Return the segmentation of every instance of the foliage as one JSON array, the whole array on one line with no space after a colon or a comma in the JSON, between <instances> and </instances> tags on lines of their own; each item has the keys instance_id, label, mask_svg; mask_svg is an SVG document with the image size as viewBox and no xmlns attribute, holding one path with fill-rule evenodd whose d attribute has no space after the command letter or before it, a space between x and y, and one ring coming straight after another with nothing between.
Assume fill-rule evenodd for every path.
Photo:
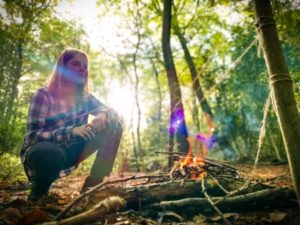
<instances>
[{"instance_id":1,"label":"foliage","mask_svg":"<svg viewBox=\"0 0 300 225\"><path fill-rule=\"evenodd\" d=\"M132 91L137 91L141 107L141 117L142 125L140 131L141 149L137 151L137 128L135 122L137 115L136 105L132 106L132 120L124 124L124 133L115 169L122 168L124 161L129 162L128 169L137 170L136 161L139 160L141 168L146 169L149 163L159 160L163 166L167 156L153 154L157 151L167 151L169 107L169 91L165 72L162 64L161 43L162 5L160 1L130 1L126 0L106 1L98 1L98 11L100 19L108 15L116 15L121 19L118 36L124 36L123 43L118 43L123 48L117 53L106 50L97 51L89 46L86 30L78 25L78 21L65 20L58 18L55 12L56 0L47 6L43 0L35 1L19 1L5 1L0 7L7 15L0 16L0 100L0 152L16 154L20 148L26 128L26 119L30 98L37 88L44 85L60 52L67 47L75 47L85 50L90 57L90 73L92 80L91 90L105 102L111 91L111 82L117 80L122 85L129 86ZM252 7L249 1L209 1L177 0L173 2L177 13L178 23L185 37L199 76L201 86L215 116L215 128L222 131L219 138L227 134L233 150L232 154L235 159L253 158L256 152L264 105L269 92L265 65L258 45L253 45L247 53L242 55L256 37ZM273 1L274 12L285 56L295 84L295 93L297 100L300 100L299 25L299 7L291 1ZM191 136L208 128L201 111L199 102L191 91L192 82L182 49L176 37L172 34L171 45L180 82L188 129ZM268 158L275 157L274 147L280 148L280 154L284 156L282 142L275 115L271 111L267 123L267 134L264 146L263 157ZM88 172L91 161L87 161L78 171ZM216 147L212 152L221 157L223 149ZM7 158L12 155L1 154Z\"/></svg>"},{"instance_id":2,"label":"foliage","mask_svg":"<svg viewBox=\"0 0 300 225\"><path fill-rule=\"evenodd\" d=\"M0 155L1 164L0 165L0 180L25 180L26 178L26 176L24 172L22 164L21 165L19 157L16 156L8 153L3 153L5 154Z\"/></svg>"}]
</instances>

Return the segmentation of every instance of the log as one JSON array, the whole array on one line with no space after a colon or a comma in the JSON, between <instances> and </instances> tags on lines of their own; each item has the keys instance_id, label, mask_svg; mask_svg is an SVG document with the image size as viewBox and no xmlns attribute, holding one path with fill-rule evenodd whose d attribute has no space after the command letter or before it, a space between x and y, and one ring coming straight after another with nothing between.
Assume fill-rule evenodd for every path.
<instances>
[{"instance_id":1,"label":"log","mask_svg":"<svg viewBox=\"0 0 300 225\"><path fill-rule=\"evenodd\" d=\"M89 210L77 215L60 221L56 221L44 223L41 225L70 225L83 224L91 222L96 220L102 217L107 214L118 211L122 210L126 205L125 201L121 198L116 196L112 196L97 204L92 208Z\"/></svg>"},{"instance_id":2,"label":"log","mask_svg":"<svg viewBox=\"0 0 300 225\"><path fill-rule=\"evenodd\" d=\"M168 201L192 197L204 197L200 181L194 180L172 180L174 181L163 182L139 186L123 187L109 186L99 190L89 196L87 205L86 206L87 209L91 208L94 205L106 198L110 196L121 196L127 203L127 207L131 209L140 209L144 205L162 201ZM218 185L214 180L210 178L206 178L206 190L209 195L216 196L223 196L226 194ZM229 191L235 190L243 185L243 181L238 180L218 179L219 183ZM243 193L251 192L267 188L266 186L259 184L251 184Z\"/></svg>"},{"instance_id":3,"label":"log","mask_svg":"<svg viewBox=\"0 0 300 225\"><path fill-rule=\"evenodd\" d=\"M217 206L223 212L238 212L244 210L264 208L266 207L273 208L293 207L297 207L297 204L295 192L291 189L283 188L275 188L271 189L267 189L246 194L230 197L220 202ZM142 209L146 211L149 210L153 213L153 211L165 211L165 210L183 213L189 212L190 214L202 213L206 214L214 211L211 205L206 198L186 198L178 200L170 201L162 201L158 203L149 204ZM215 202L220 201L223 197L210 197Z\"/></svg>"}]
</instances>

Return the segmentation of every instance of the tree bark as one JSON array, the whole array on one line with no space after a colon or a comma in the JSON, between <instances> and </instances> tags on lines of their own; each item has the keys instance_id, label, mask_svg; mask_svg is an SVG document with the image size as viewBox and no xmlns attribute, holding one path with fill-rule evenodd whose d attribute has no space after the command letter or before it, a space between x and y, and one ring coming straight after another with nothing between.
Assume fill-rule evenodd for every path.
<instances>
[{"instance_id":1,"label":"tree bark","mask_svg":"<svg viewBox=\"0 0 300 225\"><path fill-rule=\"evenodd\" d=\"M228 198L216 205L223 212L231 212L235 211L247 210L250 208L254 209L266 207L276 208L281 207L289 207L297 205L293 199L295 196L294 192L289 189L278 188L274 189L268 189L246 194ZM168 210L177 212L188 211L187 209L191 209L195 213L204 213L213 212L214 210L211 205L206 198L198 198L187 198L174 201L163 201L159 203L151 204L146 206L145 209L162 210ZM222 199L222 197L211 197L212 202L216 202Z\"/></svg>"},{"instance_id":2,"label":"tree bark","mask_svg":"<svg viewBox=\"0 0 300 225\"><path fill-rule=\"evenodd\" d=\"M188 134L185 121L184 112L180 87L175 67L173 60L172 53L170 45L170 35L172 15L172 0L164 0L163 24L162 35L162 47L164 60L164 64L167 74L170 93L170 107L171 113L170 117L169 138L169 152L173 151L174 143L174 139L175 135L178 146L178 150L183 153L187 153L189 146L187 139ZM169 167L173 163L171 158L169 158Z\"/></svg>"},{"instance_id":3,"label":"tree bark","mask_svg":"<svg viewBox=\"0 0 300 225\"><path fill-rule=\"evenodd\" d=\"M198 77L196 67L191 54L187 45L187 41L179 26L179 24L176 16L174 16L174 31L179 40L184 53L185 60L188 65L189 68L192 81L192 87L194 92L195 92L201 107L202 111L208 115L212 120L214 120L214 116L212 112L211 108L207 100L204 95L203 91L201 87L199 78ZM219 131L218 131L214 134L219 137L218 138L221 149L226 149L233 152L232 148L229 143L228 139L226 135L219 135L223 133Z\"/></svg>"},{"instance_id":4,"label":"tree bark","mask_svg":"<svg viewBox=\"0 0 300 225\"><path fill-rule=\"evenodd\" d=\"M161 133L162 129L161 125L162 111L162 96L160 84L159 79L159 73L156 66L154 61L153 60L152 58L151 61L151 62L153 70L155 77L155 82L157 87L158 95L158 108L157 112L158 114L159 130Z\"/></svg>"},{"instance_id":5,"label":"tree bark","mask_svg":"<svg viewBox=\"0 0 300 225\"><path fill-rule=\"evenodd\" d=\"M278 35L275 22L273 17L271 4L269 0L253 0L255 15L257 22L257 29L260 40L260 44L263 50L266 64L269 75L269 80L272 94L273 106L277 116L286 151L293 182L299 205L300 207L300 137L300 115L297 106L293 90L293 83L283 54Z\"/></svg>"},{"instance_id":6,"label":"tree bark","mask_svg":"<svg viewBox=\"0 0 300 225\"><path fill-rule=\"evenodd\" d=\"M213 114L212 113L211 108L208 103L206 98L205 97L202 89L200 85L200 81L199 81L196 68L189 50L187 45L187 41L178 24L178 22L176 16L174 16L174 32L178 38L179 40L184 53L185 60L188 65L190 72L190 73L192 80L192 85L193 89L196 94L198 99L201 106L202 111L206 113L212 118L213 118Z\"/></svg>"},{"instance_id":7,"label":"tree bark","mask_svg":"<svg viewBox=\"0 0 300 225\"><path fill-rule=\"evenodd\" d=\"M141 139L140 131L141 117L141 111L139 95L139 86L140 80L137 69L137 60L136 60L140 46L141 39L140 30L140 15L139 10L138 1L136 1L136 12L135 23L137 30L137 40L136 49L133 55L133 63L135 79L135 83L134 87L135 93L135 97L137 112L137 125L136 129L137 137L137 141L138 151L141 156L143 153Z\"/></svg>"},{"instance_id":8,"label":"tree bark","mask_svg":"<svg viewBox=\"0 0 300 225\"><path fill-rule=\"evenodd\" d=\"M171 201L185 198L196 197L204 197L201 182L193 180L187 180L183 182L183 180L175 180L173 181L168 181L156 183L153 183L136 186L123 187L113 186L106 187L97 191L89 196L88 203L86 206L87 209L91 208L99 202L111 196L119 196L124 199L127 203L128 208L134 209L138 209L143 206L150 204L155 203L162 201ZM221 197L227 194L221 189L219 184L229 192L240 190L237 194L245 194L269 188L269 186L257 183L258 184L252 184L241 190L244 184L241 180L229 179L218 177L218 183L216 183L214 179L210 178L206 178L206 192L210 195L215 197L217 196Z\"/></svg>"},{"instance_id":9,"label":"tree bark","mask_svg":"<svg viewBox=\"0 0 300 225\"><path fill-rule=\"evenodd\" d=\"M108 198L92 207L93 208L89 210L75 216L58 221L44 223L41 225L69 225L84 224L92 222L110 213L119 211L125 208L126 204L124 200L119 197L115 196Z\"/></svg>"}]
</instances>

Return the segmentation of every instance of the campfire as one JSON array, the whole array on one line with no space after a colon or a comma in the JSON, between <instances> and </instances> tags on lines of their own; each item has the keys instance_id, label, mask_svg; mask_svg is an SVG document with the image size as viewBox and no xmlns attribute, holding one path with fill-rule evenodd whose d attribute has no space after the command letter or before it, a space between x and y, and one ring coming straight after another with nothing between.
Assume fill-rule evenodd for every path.
<instances>
[{"instance_id":1,"label":"campfire","mask_svg":"<svg viewBox=\"0 0 300 225\"><path fill-rule=\"evenodd\" d=\"M71 217L61 221L68 220L68 224L79 224L105 217L106 214L125 209L130 209L141 215L157 219L162 215L161 212L165 212L177 222L183 221L186 218L194 217L198 213L211 213L216 212L227 224L231 224L223 213L245 209L249 209L255 203L255 207L271 204L275 205L279 203L290 204L296 204L286 200L294 198L294 194L291 190L273 189L264 185L244 180L237 169L219 161L197 157L190 152L184 156L178 153L173 153L174 165L171 169L164 170L155 175L147 176L133 176L124 178L117 180L106 181L99 185L84 193L76 199L62 212L57 216L58 224L63 217ZM73 217L71 216L80 212L70 209L86 197L89 197L82 213ZM130 211L127 211L131 216Z\"/></svg>"},{"instance_id":2,"label":"campfire","mask_svg":"<svg viewBox=\"0 0 300 225\"><path fill-rule=\"evenodd\" d=\"M231 177L236 179L240 178L240 174L238 170L230 166L220 162L214 160L202 158L197 156L193 156L191 150L187 155L183 156L178 153L173 154L173 158L175 158L174 165L170 171L169 175L173 179L179 178L184 179L200 180L201 181L203 177L209 174L214 177Z\"/></svg>"}]
</instances>

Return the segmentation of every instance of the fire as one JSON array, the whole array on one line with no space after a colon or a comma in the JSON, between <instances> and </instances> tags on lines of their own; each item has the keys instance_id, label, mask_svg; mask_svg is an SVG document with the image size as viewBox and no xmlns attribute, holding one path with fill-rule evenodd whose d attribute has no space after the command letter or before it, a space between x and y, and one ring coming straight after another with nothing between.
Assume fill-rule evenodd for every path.
<instances>
[{"instance_id":1,"label":"fire","mask_svg":"<svg viewBox=\"0 0 300 225\"><path fill-rule=\"evenodd\" d=\"M202 166L204 165L204 159L199 157L193 157L191 150L190 152L189 150L188 154L181 159L179 161L179 165L177 168L179 172L180 170L181 175L185 176L188 174L192 180L202 180L205 175L206 175L206 171L204 170Z\"/></svg>"}]
</instances>

